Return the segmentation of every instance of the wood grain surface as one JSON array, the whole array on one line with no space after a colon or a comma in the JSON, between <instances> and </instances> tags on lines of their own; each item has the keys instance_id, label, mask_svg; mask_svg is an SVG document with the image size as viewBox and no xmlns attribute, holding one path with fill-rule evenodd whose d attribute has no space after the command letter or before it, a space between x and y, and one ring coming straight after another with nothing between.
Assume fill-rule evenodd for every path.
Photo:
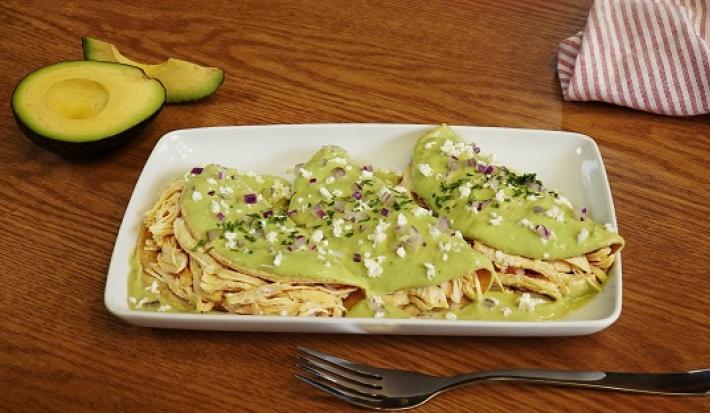
<instances>
[{"instance_id":1,"label":"wood grain surface","mask_svg":"<svg viewBox=\"0 0 710 413\"><path fill-rule=\"evenodd\" d=\"M0 101L6 102L0 121L0 412L284 411L289 412L356 410L293 379L295 347L306 346L382 366L410 368L433 374L513 367L526 367L645 371L672 371L710 367L710 220L709 196L710 117L668 118L604 104L562 102L555 72L557 42L583 27L591 1L500 0L466 1L203 1L85 2L47 1L2 1L0 7ZM628 244L624 252L624 301L621 319L605 331L586 337L552 338L485 338L263 334L156 330L131 326L111 316L103 307L103 289L113 243L134 184L156 140L170 130L204 126L321 122L446 123L567 130L593 136L602 151L614 196L620 229ZM226 81L215 95L198 103L167 106L135 143L92 161L69 161L36 146L22 136L13 119L8 103L15 84L32 69L61 60L81 59L80 36L89 35L114 42L130 57L155 62L171 55L226 69ZM491 412L535 411L710 412L710 398L670 398L496 383L459 389L431 401L421 411L468 411Z\"/></svg>"}]
</instances>

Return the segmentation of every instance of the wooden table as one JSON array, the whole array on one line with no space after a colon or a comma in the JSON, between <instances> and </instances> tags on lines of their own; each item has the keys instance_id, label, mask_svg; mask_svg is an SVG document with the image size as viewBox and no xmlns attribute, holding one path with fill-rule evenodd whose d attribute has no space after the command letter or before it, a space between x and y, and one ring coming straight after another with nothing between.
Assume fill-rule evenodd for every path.
<instances>
[{"instance_id":1,"label":"wooden table","mask_svg":"<svg viewBox=\"0 0 710 413\"><path fill-rule=\"evenodd\" d=\"M710 119L662 117L603 104L563 103L555 73L557 42L582 28L591 1L485 1L455 3L423 1L360 2L344 1L262 2L258 1L110 2L13 1L0 4L0 101L8 102L15 83L34 68L61 60L81 59L80 36L90 35L118 43L129 56L154 61L173 55L226 69L226 81L214 97L192 104L168 106L134 144L93 161L71 162L28 142L16 127L8 105L0 114L0 282L0 411L348 411L349 407L293 379L295 346L307 346L382 366L406 367L434 374L509 367L534 367L645 371L685 370L710 366L710 220L709 195ZM628 244L624 252L624 308L620 319L607 330L587 337L553 338L490 338L263 334L157 330L131 326L110 315L102 305L105 276L119 224L137 178L156 140L170 130L204 126L320 122L450 123L576 131L594 137L603 153L615 200L620 229ZM498 383L459 390L431 401L422 411L710 411L709 398L662 398Z\"/></svg>"}]
</instances>

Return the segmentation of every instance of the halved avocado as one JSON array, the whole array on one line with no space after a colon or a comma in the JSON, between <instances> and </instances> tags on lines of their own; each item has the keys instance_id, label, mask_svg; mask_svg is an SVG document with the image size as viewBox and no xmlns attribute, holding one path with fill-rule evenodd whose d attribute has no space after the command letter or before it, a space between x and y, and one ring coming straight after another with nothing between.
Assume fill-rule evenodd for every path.
<instances>
[{"instance_id":1,"label":"halved avocado","mask_svg":"<svg viewBox=\"0 0 710 413\"><path fill-rule=\"evenodd\" d=\"M162 110L166 97L165 89L160 82L147 76L141 69L132 66L116 63L85 61L68 61L48 65L29 74L18 83L12 95L12 109L17 122L29 138L40 145L67 156L84 156L110 149L127 141L152 120Z\"/></svg>"},{"instance_id":2,"label":"halved avocado","mask_svg":"<svg viewBox=\"0 0 710 413\"><path fill-rule=\"evenodd\" d=\"M85 60L117 62L139 67L148 75L157 79L164 85L167 91L167 101L171 103L193 101L213 94L224 81L224 72L219 68L201 66L184 60L170 58L159 64L150 65L134 61L122 55L114 45L106 42L88 37L82 37L82 44L83 52Z\"/></svg>"}]
</instances>

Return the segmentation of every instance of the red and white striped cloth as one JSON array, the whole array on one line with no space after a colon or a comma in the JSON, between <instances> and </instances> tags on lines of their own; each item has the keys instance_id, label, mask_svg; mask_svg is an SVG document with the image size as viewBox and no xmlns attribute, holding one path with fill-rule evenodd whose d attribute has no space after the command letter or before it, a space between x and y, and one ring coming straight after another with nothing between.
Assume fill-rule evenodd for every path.
<instances>
[{"instance_id":1,"label":"red and white striped cloth","mask_svg":"<svg viewBox=\"0 0 710 413\"><path fill-rule=\"evenodd\" d=\"M710 113L710 0L596 0L587 19L587 26L576 35L561 41L557 67L564 99L574 101L602 101L660 114L686 116Z\"/></svg>"}]
</instances>

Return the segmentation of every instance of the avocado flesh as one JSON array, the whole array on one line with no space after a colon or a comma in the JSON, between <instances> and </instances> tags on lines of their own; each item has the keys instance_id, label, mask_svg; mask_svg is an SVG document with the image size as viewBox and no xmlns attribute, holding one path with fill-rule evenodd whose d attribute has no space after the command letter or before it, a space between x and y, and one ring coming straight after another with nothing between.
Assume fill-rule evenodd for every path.
<instances>
[{"instance_id":1,"label":"avocado flesh","mask_svg":"<svg viewBox=\"0 0 710 413\"><path fill-rule=\"evenodd\" d=\"M12 109L18 123L32 140L55 151L69 155L97 152L102 149L118 145L151 120L161 109L165 100L165 91L160 82L148 77L139 69L131 66L115 63L84 61L71 61L58 63L43 67L31 73L19 82L12 96Z\"/></svg>"},{"instance_id":2,"label":"avocado flesh","mask_svg":"<svg viewBox=\"0 0 710 413\"><path fill-rule=\"evenodd\" d=\"M191 101L203 98L214 93L223 82L224 78L224 72L217 68L201 66L187 61L171 58L162 63L151 65L134 61L122 55L114 45L100 40L84 37L82 43L85 60L117 62L134 66L141 68L146 74L157 79L165 86L167 93L167 101L173 103Z\"/></svg>"}]
</instances>

